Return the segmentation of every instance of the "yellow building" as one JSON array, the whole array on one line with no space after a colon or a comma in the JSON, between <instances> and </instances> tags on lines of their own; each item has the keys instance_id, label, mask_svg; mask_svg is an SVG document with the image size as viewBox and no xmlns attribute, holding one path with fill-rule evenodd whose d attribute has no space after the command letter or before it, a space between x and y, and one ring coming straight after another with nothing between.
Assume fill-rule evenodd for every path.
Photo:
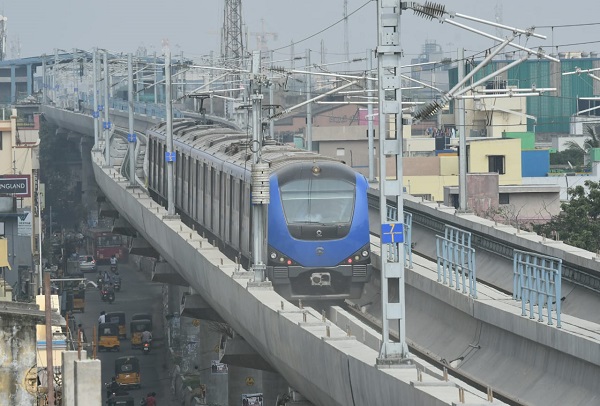
<instances>
[{"instance_id":1,"label":"yellow building","mask_svg":"<svg viewBox=\"0 0 600 406\"><path fill-rule=\"evenodd\" d=\"M39 225L38 185L43 195L43 186L38 184L39 164L38 154L39 148L39 115L33 120L26 122L19 119L16 109L8 110L0 110L0 187L5 191L0 193L0 222L4 223L4 231L5 237L8 241L8 258L12 271L6 274L6 280L12 287L16 282L18 287L13 293L18 299L24 291L34 292L28 287L35 283L34 278L37 273L36 265L39 261L38 249ZM7 185L15 185L19 182L18 194L12 191ZM43 210L43 196L39 201ZM21 182L27 186L20 187Z\"/></svg>"},{"instance_id":2,"label":"yellow building","mask_svg":"<svg viewBox=\"0 0 600 406\"><path fill-rule=\"evenodd\" d=\"M410 195L421 196L427 200L438 201L444 201L444 187L458 185L459 163L457 154L441 154L437 156L423 157L403 157L403 182L406 190ZM521 143L519 139L476 138L467 140L467 173L499 173L499 185L521 185ZM389 164L388 173L393 169Z\"/></svg>"}]
</instances>

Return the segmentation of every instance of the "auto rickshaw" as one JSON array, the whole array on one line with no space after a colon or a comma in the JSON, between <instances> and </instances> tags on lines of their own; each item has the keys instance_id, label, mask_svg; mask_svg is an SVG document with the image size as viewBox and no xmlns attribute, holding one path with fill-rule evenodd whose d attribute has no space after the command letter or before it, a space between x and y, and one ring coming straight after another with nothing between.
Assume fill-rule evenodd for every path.
<instances>
[{"instance_id":1,"label":"auto rickshaw","mask_svg":"<svg viewBox=\"0 0 600 406\"><path fill-rule=\"evenodd\" d=\"M73 290L73 311L78 311L82 313L84 312L85 308L85 287L81 288L81 287Z\"/></svg>"},{"instance_id":2,"label":"auto rickshaw","mask_svg":"<svg viewBox=\"0 0 600 406\"><path fill-rule=\"evenodd\" d=\"M106 403L109 406L135 406L135 402L133 397L129 396L116 396L107 400Z\"/></svg>"},{"instance_id":3,"label":"auto rickshaw","mask_svg":"<svg viewBox=\"0 0 600 406\"><path fill-rule=\"evenodd\" d=\"M118 324L119 328L119 338L124 339L127 337L126 332L126 319L125 312L120 311L116 312L112 312L106 313L106 321L110 323L114 323Z\"/></svg>"},{"instance_id":4,"label":"auto rickshaw","mask_svg":"<svg viewBox=\"0 0 600 406\"><path fill-rule=\"evenodd\" d=\"M150 320L151 324L152 322L152 315L148 313L136 313L132 315L131 320L132 321L142 319Z\"/></svg>"},{"instance_id":5,"label":"auto rickshaw","mask_svg":"<svg viewBox=\"0 0 600 406\"><path fill-rule=\"evenodd\" d=\"M152 324L151 320L145 319L138 319L130 321L131 345L132 349L136 348L140 348L142 343L142 332L147 331L152 332Z\"/></svg>"},{"instance_id":6,"label":"auto rickshaw","mask_svg":"<svg viewBox=\"0 0 600 406\"><path fill-rule=\"evenodd\" d=\"M115 349L120 352L119 328L118 324L114 323L101 323L98 327L98 350L111 350Z\"/></svg>"},{"instance_id":7,"label":"auto rickshaw","mask_svg":"<svg viewBox=\"0 0 600 406\"><path fill-rule=\"evenodd\" d=\"M134 356L128 356L124 357L120 357L115 360L115 375L117 383L123 387L130 388L137 388L141 387L140 367L138 358Z\"/></svg>"}]
</instances>

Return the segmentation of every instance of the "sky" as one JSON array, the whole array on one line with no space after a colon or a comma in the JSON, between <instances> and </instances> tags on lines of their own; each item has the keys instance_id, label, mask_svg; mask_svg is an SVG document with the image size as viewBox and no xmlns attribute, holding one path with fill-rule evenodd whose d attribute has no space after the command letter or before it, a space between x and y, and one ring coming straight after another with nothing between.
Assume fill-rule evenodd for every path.
<instances>
[{"instance_id":1,"label":"sky","mask_svg":"<svg viewBox=\"0 0 600 406\"><path fill-rule=\"evenodd\" d=\"M53 54L55 48L71 52L73 48L88 50L97 47L125 53L134 52L140 47L145 47L149 53L161 52L163 41L168 40L172 53L194 58L214 52L218 55L220 48L220 32L223 20L224 0L143 0L30 0L4 0L0 3L3 16L7 16L7 59L16 58L15 48L19 44L21 57ZM343 18L344 0L242 0L242 12L244 23L247 28L249 50L257 48L256 32L265 30L269 48L274 50L275 61L290 59L290 42L295 41L294 54L303 56L307 48L311 50L312 63L321 61L321 40L326 50L323 60L328 63L345 60L343 22L335 23ZM448 10L487 20L500 20L503 24L520 28L551 26L556 28L537 28L536 33L548 35L548 40L520 38L520 43L530 47L559 45L558 51L600 51L600 17L589 12L600 10L597 1L581 0L571 4L554 0L441 0ZM402 17L401 38L405 56L411 58L419 54L425 41L436 41L449 56L456 55L457 48L464 47L466 56L475 54L494 45L494 41L438 21L430 21L417 16L411 11L405 11ZM348 23L350 59L365 57L366 50L376 47L376 1L348 0ZM456 18L455 21L496 34L495 28ZM567 27L561 25L599 23L594 25ZM569 46L565 45L587 41L594 43ZM502 31L501 36L508 36L508 31Z\"/></svg>"}]
</instances>

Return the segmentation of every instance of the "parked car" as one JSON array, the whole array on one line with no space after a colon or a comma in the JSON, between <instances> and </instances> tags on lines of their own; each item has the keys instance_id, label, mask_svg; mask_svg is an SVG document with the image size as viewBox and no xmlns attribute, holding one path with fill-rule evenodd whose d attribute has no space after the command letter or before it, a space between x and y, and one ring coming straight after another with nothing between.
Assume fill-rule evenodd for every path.
<instances>
[{"instance_id":1,"label":"parked car","mask_svg":"<svg viewBox=\"0 0 600 406\"><path fill-rule=\"evenodd\" d=\"M79 265L80 271L85 272L93 272L97 270L96 262L93 256L89 255L80 255L79 258Z\"/></svg>"}]
</instances>

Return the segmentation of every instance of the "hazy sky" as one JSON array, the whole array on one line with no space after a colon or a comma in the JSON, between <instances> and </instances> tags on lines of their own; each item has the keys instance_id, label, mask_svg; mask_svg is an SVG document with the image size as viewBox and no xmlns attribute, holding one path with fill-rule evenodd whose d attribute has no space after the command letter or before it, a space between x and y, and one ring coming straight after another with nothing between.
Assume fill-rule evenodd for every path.
<instances>
[{"instance_id":1,"label":"hazy sky","mask_svg":"<svg viewBox=\"0 0 600 406\"><path fill-rule=\"evenodd\" d=\"M223 19L223 0L143 0L3 0L2 11L8 19L8 58L16 57L13 46L19 42L21 57L53 53L54 47L70 51L74 48L89 50L96 46L118 52L134 52L140 46L146 47L150 53L161 50L162 39L168 39L173 53L181 52L190 57L204 55L213 50L218 54L220 47L220 30ZM242 0L242 13L248 32L249 49L255 49L257 42L254 33L262 30L261 18L266 32L275 33L276 37L267 35L269 47L276 50L275 59L288 59L290 54L289 44L293 40L297 42L330 26L343 17L343 0ZM483 0L442 0L449 10L488 20L495 20L498 16L504 24L524 28L532 26L552 26L600 22L599 2L590 0L583 0L571 3L552 0L507 0L503 1ZM425 40L434 40L450 53L461 47L467 48L467 56L492 46L494 42L450 25L426 20L407 10L402 19L402 44L407 58L419 53ZM376 1L348 0L348 13L363 7L349 18L349 36L351 58L363 57L366 49L376 46ZM553 41L550 28L538 28L536 32L549 35L545 41L532 38L527 42L527 46L560 45L591 41L595 43L560 47L559 51L571 50L600 51L600 24L587 26L555 28ZM307 48L314 50L313 63L320 60L321 39L325 42L327 62L344 60L344 24L341 22L309 40L296 44L295 52L302 56ZM456 21L485 30L495 35L496 30L457 18Z\"/></svg>"}]
</instances>

